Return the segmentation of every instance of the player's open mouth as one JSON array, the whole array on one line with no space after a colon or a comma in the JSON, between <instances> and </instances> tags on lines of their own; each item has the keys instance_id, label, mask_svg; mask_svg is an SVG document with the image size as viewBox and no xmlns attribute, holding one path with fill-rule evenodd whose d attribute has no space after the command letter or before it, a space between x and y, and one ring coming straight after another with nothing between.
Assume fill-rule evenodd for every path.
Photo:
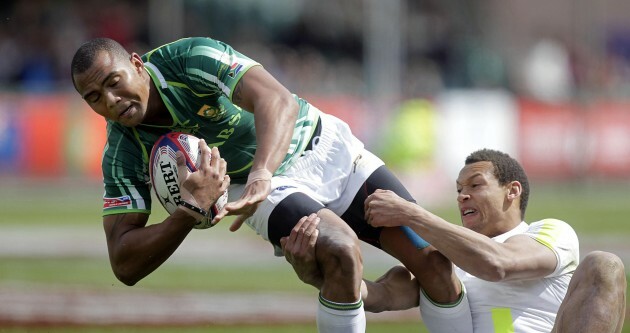
<instances>
[{"instance_id":1,"label":"player's open mouth","mask_svg":"<svg viewBox=\"0 0 630 333\"><path fill-rule=\"evenodd\" d=\"M472 214L473 214L477 211L473 209L465 209L463 210L462 211L462 216L466 216Z\"/></svg>"},{"instance_id":2,"label":"player's open mouth","mask_svg":"<svg viewBox=\"0 0 630 333\"><path fill-rule=\"evenodd\" d=\"M125 109L119 114L119 118L121 118L129 115L130 114L131 106L131 105Z\"/></svg>"}]
</instances>

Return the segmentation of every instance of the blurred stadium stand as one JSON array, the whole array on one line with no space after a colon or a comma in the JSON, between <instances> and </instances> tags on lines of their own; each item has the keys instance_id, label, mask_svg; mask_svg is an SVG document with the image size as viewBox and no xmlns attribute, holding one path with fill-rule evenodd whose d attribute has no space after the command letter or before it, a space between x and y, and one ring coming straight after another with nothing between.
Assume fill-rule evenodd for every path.
<instances>
[{"instance_id":1,"label":"blurred stadium stand","mask_svg":"<svg viewBox=\"0 0 630 333\"><path fill-rule=\"evenodd\" d=\"M386 149L387 132L396 131L396 117L410 105L425 105L419 112L433 112L433 116L415 118L432 120L435 147L388 160L394 167L410 165L416 158L420 166L432 165L436 173L445 168L440 164L463 160L464 149L450 149L455 141L466 140L468 149L493 145L520 157L535 178L630 177L630 103L630 2L626 0L577 1L516 0L512 1L406 0L282 0L266 1L244 0L141 0L135 1L7 0L0 5L0 174L51 175L98 175L98 161L102 139L102 121L94 118L74 93L69 74L70 59L80 44L89 38L101 36L114 38L131 50L142 53L171 40L187 36L209 36L232 44L235 48L259 61L291 90L350 123L357 135L373 148ZM488 136L480 134L495 131L505 125L513 131ZM32 167L34 158L54 167ZM489 115L496 111L503 115L498 121ZM15 137L22 137L21 147L14 147ZM46 128L47 136L37 135Z\"/></svg>"}]
</instances>

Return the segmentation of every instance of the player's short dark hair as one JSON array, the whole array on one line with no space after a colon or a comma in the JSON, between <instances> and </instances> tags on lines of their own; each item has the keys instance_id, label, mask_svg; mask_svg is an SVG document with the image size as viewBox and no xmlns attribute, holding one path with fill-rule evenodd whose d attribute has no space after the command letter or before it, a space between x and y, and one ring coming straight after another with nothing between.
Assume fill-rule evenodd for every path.
<instances>
[{"instance_id":1,"label":"player's short dark hair","mask_svg":"<svg viewBox=\"0 0 630 333\"><path fill-rule=\"evenodd\" d=\"M467 165L478 162L491 162L494 167L494 175L497 179L500 185L505 185L512 181L519 181L522 186L522 191L520 201L521 218L524 219L525 213L527 207L530 189L528 179L524 170L518 162L507 154L499 151L488 149L481 149L470 154L465 161L465 165Z\"/></svg>"},{"instance_id":2,"label":"player's short dark hair","mask_svg":"<svg viewBox=\"0 0 630 333\"><path fill-rule=\"evenodd\" d=\"M128 51L120 44L114 40L107 38L95 38L81 45L73 57L71 65L71 73L72 81L76 89L76 85L74 77L86 71L92 66L95 59L99 52L105 51L117 57L127 58L131 56Z\"/></svg>"}]
</instances>

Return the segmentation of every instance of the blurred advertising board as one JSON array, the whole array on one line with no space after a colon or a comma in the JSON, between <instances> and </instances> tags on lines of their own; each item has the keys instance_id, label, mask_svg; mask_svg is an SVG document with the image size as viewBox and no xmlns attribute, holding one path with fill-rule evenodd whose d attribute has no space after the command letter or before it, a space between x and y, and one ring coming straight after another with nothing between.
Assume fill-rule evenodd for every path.
<instances>
[{"instance_id":1,"label":"blurred advertising board","mask_svg":"<svg viewBox=\"0 0 630 333\"><path fill-rule=\"evenodd\" d=\"M487 148L502 150L517 158L532 178L543 179L573 179L577 177L630 177L630 103L599 102L587 105L578 105L574 103L551 104L516 98L507 92L499 90L455 90L445 92L432 99L415 99L404 102L391 114L393 122L384 118L384 111L369 109L360 97L346 96L312 96L308 99L324 111L347 121L357 136L369 141L376 131L374 126L381 126L386 133L378 139L387 145L375 150L393 166L410 173L438 175L450 184L456 177L467 155L476 149ZM72 93L45 95L23 95L6 93L0 95L0 176L60 177L75 176L101 177L100 162L105 140L105 122ZM388 157L382 150L391 148L394 144L411 151L406 155ZM402 161L411 165L399 165Z\"/></svg>"},{"instance_id":2,"label":"blurred advertising board","mask_svg":"<svg viewBox=\"0 0 630 333\"><path fill-rule=\"evenodd\" d=\"M551 104L527 100L519 100L519 148L520 162L530 177L542 179L562 179L571 178L579 174L583 161L580 157L580 142L585 132L582 119L583 111L572 104Z\"/></svg>"},{"instance_id":3,"label":"blurred advertising board","mask_svg":"<svg viewBox=\"0 0 630 333\"><path fill-rule=\"evenodd\" d=\"M93 112L80 100L65 94L44 95L37 94L31 95L1 94L0 102L0 175L11 175L41 177L60 177L80 175L100 176L100 160L105 141L105 121Z\"/></svg>"},{"instance_id":4,"label":"blurred advertising board","mask_svg":"<svg viewBox=\"0 0 630 333\"><path fill-rule=\"evenodd\" d=\"M623 103L603 102L590 105L588 111L585 116L585 129L588 134L584 149L585 155L584 169L587 174L596 176L615 177L626 177L630 176L630 103Z\"/></svg>"},{"instance_id":5,"label":"blurred advertising board","mask_svg":"<svg viewBox=\"0 0 630 333\"><path fill-rule=\"evenodd\" d=\"M553 104L522 100L519 104L520 142L519 153L522 164L530 176L541 179L573 179L579 177L630 177L630 103L599 102L585 105L575 103Z\"/></svg>"}]
</instances>

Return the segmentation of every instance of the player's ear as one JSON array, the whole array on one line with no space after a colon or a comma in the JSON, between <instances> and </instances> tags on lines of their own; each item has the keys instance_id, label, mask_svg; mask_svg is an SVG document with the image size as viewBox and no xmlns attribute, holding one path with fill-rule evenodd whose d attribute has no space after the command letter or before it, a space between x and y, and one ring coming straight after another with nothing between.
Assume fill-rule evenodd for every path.
<instances>
[{"instance_id":1,"label":"player's ear","mask_svg":"<svg viewBox=\"0 0 630 333\"><path fill-rule=\"evenodd\" d=\"M130 54L130 61L132 64L132 65L138 72L143 71L144 71L144 63L140 55L134 52Z\"/></svg>"},{"instance_id":2,"label":"player's ear","mask_svg":"<svg viewBox=\"0 0 630 333\"><path fill-rule=\"evenodd\" d=\"M517 198L519 198L522 193L522 186L520 182L518 181L511 181L507 186L507 198L510 200L514 200Z\"/></svg>"}]
</instances>

